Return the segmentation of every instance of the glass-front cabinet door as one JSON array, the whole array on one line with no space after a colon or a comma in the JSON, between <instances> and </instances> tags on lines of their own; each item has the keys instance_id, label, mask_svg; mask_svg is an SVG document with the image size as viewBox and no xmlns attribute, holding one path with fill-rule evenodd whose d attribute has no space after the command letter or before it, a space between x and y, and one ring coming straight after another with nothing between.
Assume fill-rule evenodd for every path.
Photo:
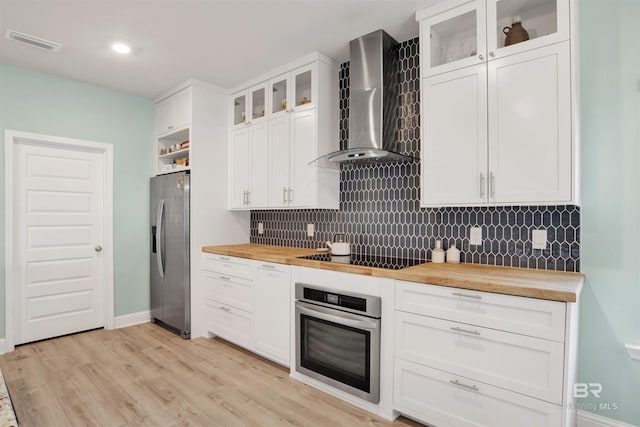
<instances>
[{"instance_id":1,"label":"glass-front cabinet door","mask_svg":"<svg viewBox=\"0 0 640 427\"><path fill-rule=\"evenodd\" d=\"M269 107L269 113L271 118L284 114L290 111L291 101L289 98L290 90L290 73L285 74L269 80L269 85L268 92L270 96Z\"/></svg>"},{"instance_id":2,"label":"glass-front cabinet door","mask_svg":"<svg viewBox=\"0 0 640 427\"><path fill-rule=\"evenodd\" d=\"M426 73L425 77L442 73L465 67L486 61L486 20L485 11L486 5L485 0L469 0L460 2L459 6L447 9L442 6L442 13L435 12L432 16L423 20L421 26L422 40L428 40L427 44L423 42L421 58L425 58Z\"/></svg>"},{"instance_id":3,"label":"glass-front cabinet door","mask_svg":"<svg viewBox=\"0 0 640 427\"><path fill-rule=\"evenodd\" d=\"M569 39L569 0L487 0L487 48L490 59L501 57L522 51L540 47Z\"/></svg>"},{"instance_id":4,"label":"glass-front cabinet door","mask_svg":"<svg viewBox=\"0 0 640 427\"><path fill-rule=\"evenodd\" d=\"M292 111L299 111L315 107L316 105L317 87L316 76L317 64L312 64L307 66L301 67L291 72L290 83L291 81L291 100L294 104L290 107Z\"/></svg>"},{"instance_id":5,"label":"glass-front cabinet door","mask_svg":"<svg viewBox=\"0 0 640 427\"><path fill-rule=\"evenodd\" d=\"M257 123L267 119L268 114L267 107L267 83L264 83L253 87L249 90L250 104L250 123Z\"/></svg>"},{"instance_id":6,"label":"glass-front cabinet door","mask_svg":"<svg viewBox=\"0 0 640 427\"><path fill-rule=\"evenodd\" d=\"M232 96L232 104L231 108L232 114L232 125L235 129L235 127L240 127L246 124L247 120L247 109L248 105L247 98L247 91L243 91L238 93L237 93Z\"/></svg>"}]
</instances>

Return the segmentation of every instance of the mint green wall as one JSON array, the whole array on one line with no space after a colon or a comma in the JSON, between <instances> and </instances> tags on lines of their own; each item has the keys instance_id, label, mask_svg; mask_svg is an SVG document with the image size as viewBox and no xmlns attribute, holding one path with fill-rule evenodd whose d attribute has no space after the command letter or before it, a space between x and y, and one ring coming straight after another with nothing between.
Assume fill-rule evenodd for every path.
<instances>
[{"instance_id":1,"label":"mint green wall","mask_svg":"<svg viewBox=\"0 0 640 427\"><path fill-rule=\"evenodd\" d=\"M582 172L581 270L586 274L586 282L581 301L581 314L579 354L579 381L603 383L601 398L578 399L580 406L604 416L640 426L640 360L630 360L623 343L640 344L640 226L640 0L579 0L579 6Z\"/></svg>"},{"instance_id":2,"label":"mint green wall","mask_svg":"<svg viewBox=\"0 0 640 427\"><path fill-rule=\"evenodd\" d=\"M5 129L15 130L88 140L112 144L114 148L114 264L115 316L149 309L148 212L149 178L152 173L151 145L153 140L153 103L151 99L124 93L93 85L0 63L0 129L3 142ZM1 149L0 166L0 242L4 242L4 149ZM4 337L4 244L0 244L0 332Z\"/></svg>"}]
</instances>

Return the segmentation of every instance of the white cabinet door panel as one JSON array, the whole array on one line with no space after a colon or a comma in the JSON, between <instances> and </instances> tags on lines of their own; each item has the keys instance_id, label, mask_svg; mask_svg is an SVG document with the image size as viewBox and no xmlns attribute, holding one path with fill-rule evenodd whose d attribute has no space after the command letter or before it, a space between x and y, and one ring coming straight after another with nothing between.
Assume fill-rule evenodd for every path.
<instances>
[{"instance_id":1,"label":"white cabinet door panel","mask_svg":"<svg viewBox=\"0 0 640 427\"><path fill-rule=\"evenodd\" d=\"M490 202L500 203L555 202L570 202L572 198L571 99L569 42L564 42L489 62L488 75L489 99L489 144Z\"/></svg>"},{"instance_id":2,"label":"white cabinet door panel","mask_svg":"<svg viewBox=\"0 0 640 427\"><path fill-rule=\"evenodd\" d=\"M466 377L558 404L562 404L563 367L564 343L524 336L470 325L396 311L395 343L395 356L401 358L451 372Z\"/></svg>"},{"instance_id":3,"label":"white cabinet door panel","mask_svg":"<svg viewBox=\"0 0 640 427\"><path fill-rule=\"evenodd\" d=\"M246 198L246 192L249 188L249 130L245 127L232 132L231 135L231 188L230 203L232 208L247 209Z\"/></svg>"},{"instance_id":4,"label":"white cabinet door panel","mask_svg":"<svg viewBox=\"0 0 640 427\"><path fill-rule=\"evenodd\" d=\"M453 426L460 427L511 427L518 426L557 427L562 425L562 407L495 387L474 381L442 371L395 358L394 375L394 409L439 427Z\"/></svg>"},{"instance_id":5,"label":"white cabinet door panel","mask_svg":"<svg viewBox=\"0 0 640 427\"><path fill-rule=\"evenodd\" d=\"M270 263L258 263L256 277L254 318L255 322L255 342L256 350L268 357L284 365L289 366L290 351L289 347L290 339L291 305L290 282L290 271L289 266Z\"/></svg>"},{"instance_id":6,"label":"white cabinet door panel","mask_svg":"<svg viewBox=\"0 0 640 427\"><path fill-rule=\"evenodd\" d=\"M269 207L284 207L288 206L287 198L290 185L290 122L288 113L281 113L278 117L269 121L269 173L270 177L269 192Z\"/></svg>"},{"instance_id":7,"label":"white cabinet door panel","mask_svg":"<svg viewBox=\"0 0 640 427\"><path fill-rule=\"evenodd\" d=\"M218 273L205 271L205 297L214 299L227 305L246 311L251 312L254 305L253 284L252 280L240 278Z\"/></svg>"},{"instance_id":8,"label":"white cabinet door panel","mask_svg":"<svg viewBox=\"0 0 640 427\"><path fill-rule=\"evenodd\" d=\"M253 348L253 316L251 313L232 307L211 299L206 299L206 308L207 330L211 333L250 350Z\"/></svg>"},{"instance_id":9,"label":"white cabinet door panel","mask_svg":"<svg viewBox=\"0 0 640 427\"><path fill-rule=\"evenodd\" d=\"M249 279L253 278L253 270L249 262L245 259L227 256L205 253L203 256L203 269L206 271L215 272L220 274Z\"/></svg>"},{"instance_id":10,"label":"white cabinet door panel","mask_svg":"<svg viewBox=\"0 0 640 427\"><path fill-rule=\"evenodd\" d=\"M308 164L316 158L316 109L309 109L302 112L293 113L291 117L291 161L290 166L291 186L291 191L289 195L290 202L292 206L301 207L312 207L316 202L316 166Z\"/></svg>"},{"instance_id":11,"label":"white cabinet door panel","mask_svg":"<svg viewBox=\"0 0 640 427\"><path fill-rule=\"evenodd\" d=\"M421 155L422 183L422 206L441 206L461 204L479 204L487 201L486 183L487 155L487 111L486 64L479 64L474 66L424 79L422 89L425 102L423 108L423 135Z\"/></svg>"},{"instance_id":12,"label":"white cabinet door panel","mask_svg":"<svg viewBox=\"0 0 640 427\"><path fill-rule=\"evenodd\" d=\"M471 324L515 333L564 342L566 304L562 302L544 300L438 286L407 282L396 281L396 308L403 311Z\"/></svg>"},{"instance_id":13,"label":"white cabinet door panel","mask_svg":"<svg viewBox=\"0 0 640 427\"><path fill-rule=\"evenodd\" d=\"M268 147L268 128L266 122L249 125L249 142L250 150L249 154L250 162L250 171L249 169L250 182L248 198L248 205L252 208L267 207L268 181L267 169Z\"/></svg>"}]
</instances>

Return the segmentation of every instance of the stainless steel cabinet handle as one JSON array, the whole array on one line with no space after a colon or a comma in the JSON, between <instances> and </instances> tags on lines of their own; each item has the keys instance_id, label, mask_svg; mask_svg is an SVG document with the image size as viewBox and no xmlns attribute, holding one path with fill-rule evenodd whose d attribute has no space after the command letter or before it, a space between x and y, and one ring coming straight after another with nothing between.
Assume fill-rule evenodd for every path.
<instances>
[{"instance_id":1,"label":"stainless steel cabinet handle","mask_svg":"<svg viewBox=\"0 0 640 427\"><path fill-rule=\"evenodd\" d=\"M463 329L459 327L451 327L450 329L457 332L461 332L476 335L480 335L480 332L476 330L469 330Z\"/></svg>"},{"instance_id":2,"label":"stainless steel cabinet handle","mask_svg":"<svg viewBox=\"0 0 640 427\"><path fill-rule=\"evenodd\" d=\"M99 245L98 245L93 249L97 252L101 252L102 251L102 247Z\"/></svg>"},{"instance_id":3,"label":"stainless steel cabinet handle","mask_svg":"<svg viewBox=\"0 0 640 427\"><path fill-rule=\"evenodd\" d=\"M231 260L227 257L219 257L220 260L225 261L229 261Z\"/></svg>"},{"instance_id":4,"label":"stainless steel cabinet handle","mask_svg":"<svg viewBox=\"0 0 640 427\"><path fill-rule=\"evenodd\" d=\"M173 129L173 126L171 125L169 126L168 127L169 130Z\"/></svg>"},{"instance_id":5,"label":"stainless steel cabinet handle","mask_svg":"<svg viewBox=\"0 0 640 427\"><path fill-rule=\"evenodd\" d=\"M285 187L283 187L283 203L286 203L287 201L287 188Z\"/></svg>"},{"instance_id":6,"label":"stainless steel cabinet handle","mask_svg":"<svg viewBox=\"0 0 640 427\"><path fill-rule=\"evenodd\" d=\"M230 308L221 306L220 305L219 309L224 311L229 312L230 310Z\"/></svg>"},{"instance_id":7,"label":"stainless steel cabinet handle","mask_svg":"<svg viewBox=\"0 0 640 427\"><path fill-rule=\"evenodd\" d=\"M219 276L220 279L225 281L229 281L230 279L230 277L226 276Z\"/></svg>"},{"instance_id":8,"label":"stainless steel cabinet handle","mask_svg":"<svg viewBox=\"0 0 640 427\"><path fill-rule=\"evenodd\" d=\"M495 176L492 171L491 173L490 171L490 180L489 184L490 190L489 188L490 193L490 197L493 198L495 197Z\"/></svg>"},{"instance_id":9,"label":"stainless steel cabinet handle","mask_svg":"<svg viewBox=\"0 0 640 427\"><path fill-rule=\"evenodd\" d=\"M457 292L452 292L452 295L462 297L476 299L480 300L481 298L482 300L482 296L474 294L468 294Z\"/></svg>"},{"instance_id":10,"label":"stainless steel cabinet handle","mask_svg":"<svg viewBox=\"0 0 640 427\"><path fill-rule=\"evenodd\" d=\"M250 193L247 189L246 196L246 204L249 205L250 203Z\"/></svg>"},{"instance_id":11,"label":"stainless steel cabinet handle","mask_svg":"<svg viewBox=\"0 0 640 427\"><path fill-rule=\"evenodd\" d=\"M484 61L484 56L483 55L479 55L478 57L480 61Z\"/></svg>"},{"instance_id":12,"label":"stainless steel cabinet handle","mask_svg":"<svg viewBox=\"0 0 640 427\"><path fill-rule=\"evenodd\" d=\"M485 182L485 178L483 173L480 173L480 198L484 198L485 192L484 193Z\"/></svg>"},{"instance_id":13,"label":"stainless steel cabinet handle","mask_svg":"<svg viewBox=\"0 0 640 427\"><path fill-rule=\"evenodd\" d=\"M479 387L478 387L475 385L469 385L462 383L457 380L450 380L449 382L452 384L469 389L475 391L479 391Z\"/></svg>"},{"instance_id":14,"label":"stainless steel cabinet handle","mask_svg":"<svg viewBox=\"0 0 640 427\"><path fill-rule=\"evenodd\" d=\"M275 269L276 267L274 265L262 264L261 267L271 269Z\"/></svg>"},{"instance_id":15,"label":"stainless steel cabinet handle","mask_svg":"<svg viewBox=\"0 0 640 427\"><path fill-rule=\"evenodd\" d=\"M492 50L490 53L489 51L489 56L493 58L494 56L495 58L495 54Z\"/></svg>"},{"instance_id":16,"label":"stainless steel cabinet handle","mask_svg":"<svg viewBox=\"0 0 640 427\"><path fill-rule=\"evenodd\" d=\"M288 202L291 203L293 202L293 189L290 187L289 186L288 193Z\"/></svg>"}]
</instances>

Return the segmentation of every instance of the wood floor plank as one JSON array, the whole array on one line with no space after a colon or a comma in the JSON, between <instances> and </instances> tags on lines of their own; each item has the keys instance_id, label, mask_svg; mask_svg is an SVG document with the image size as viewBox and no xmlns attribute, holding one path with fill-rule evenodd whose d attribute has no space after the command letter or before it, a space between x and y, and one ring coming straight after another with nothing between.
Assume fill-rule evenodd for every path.
<instances>
[{"instance_id":1,"label":"wood floor plank","mask_svg":"<svg viewBox=\"0 0 640 427\"><path fill-rule=\"evenodd\" d=\"M184 340L151 323L111 331L97 330L19 346L11 353L0 355L0 364L21 426L193 426L250 427L377 426L420 426L410 420L401 418L392 423L290 378L288 370L226 342L215 339Z\"/></svg>"}]
</instances>

